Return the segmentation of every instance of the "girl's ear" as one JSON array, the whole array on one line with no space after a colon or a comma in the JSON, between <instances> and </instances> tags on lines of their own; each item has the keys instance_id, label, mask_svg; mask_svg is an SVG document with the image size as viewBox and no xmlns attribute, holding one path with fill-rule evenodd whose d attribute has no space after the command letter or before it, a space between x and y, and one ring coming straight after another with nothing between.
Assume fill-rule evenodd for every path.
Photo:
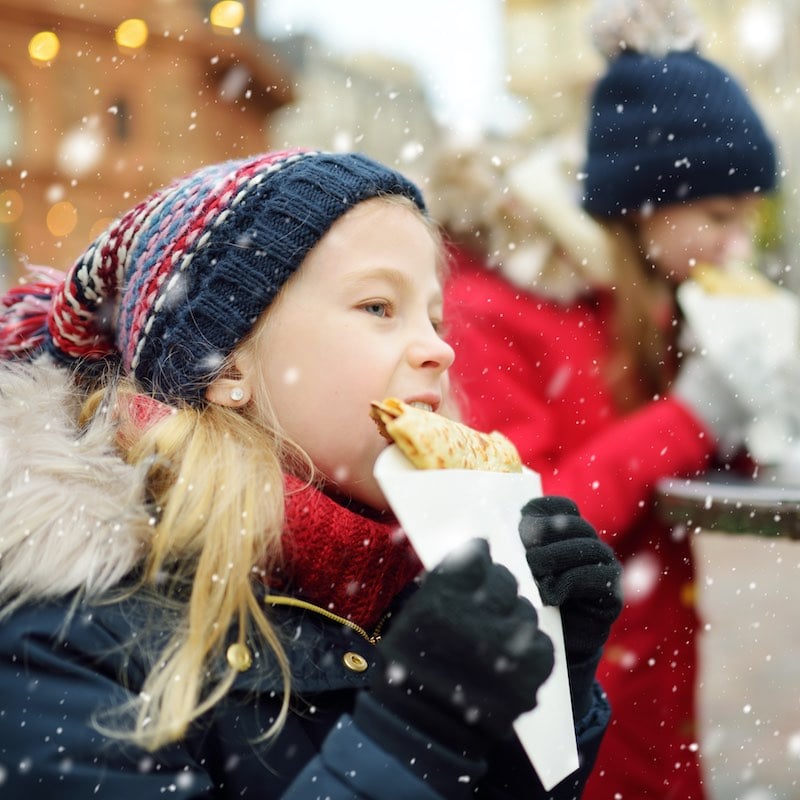
<instances>
[{"instance_id":1,"label":"girl's ear","mask_svg":"<svg viewBox=\"0 0 800 800\"><path fill-rule=\"evenodd\" d=\"M217 377L206 389L205 398L208 402L231 408L242 408L250 402L253 393L251 379L252 371L247 368L248 360L236 355L232 365Z\"/></svg>"}]
</instances>

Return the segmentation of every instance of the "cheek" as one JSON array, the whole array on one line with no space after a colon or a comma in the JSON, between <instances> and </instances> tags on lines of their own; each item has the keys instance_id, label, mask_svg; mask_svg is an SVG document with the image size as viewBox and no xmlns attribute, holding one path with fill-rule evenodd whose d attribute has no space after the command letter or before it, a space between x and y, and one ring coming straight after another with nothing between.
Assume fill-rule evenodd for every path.
<instances>
[{"instance_id":1,"label":"cheek","mask_svg":"<svg viewBox=\"0 0 800 800\"><path fill-rule=\"evenodd\" d=\"M663 220L654 220L642 225L639 232L639 238L640 246L647 255L653 259L657 259L670 249L670 244L674 235L674 231L672 225Z\"/></svg>"},{"instance_id":2,"label":"cheek","mask_svg":"<svg viewBox=\"0 0 800 800\"><path fill-rule=\"evenodd\" d=\"M681 281L687 277L693 266L691 250L684 241L675 240L663 244L660 252L651 254L653 266L658 273L672 282Z\"/></svg>"},{"instance_id":3,"label":"cheek","mask_svg":"<svg viewBox=\"0 0 800 800\"><path fill-rule=\"evenodd\" d=\"M363 376L368 370L348 376L347 371L313 364L314 359L308 359L303 364L289 369L296 373L290 381L280 382L272 392L273 408L281 425L288 436L308 453L319 468L329 474L352 468L351 464L374 437L379 437L377 429L369 414L371 400L376 399L368 381Z\"/></svg>"},{"instance_id":4,"label":"cheek","mask_svg":"<svg viewBox=\"0 0 800 800\"><path fill-rule=\"evenodd\" d=\"M693 226L677 226L673 229L663 231L658 241L660 248L660 258L673 269L680 265L684 265L701 253L703 249L703 233Z\"/></svg>"},{"instance_id":5,"label":"cheek","mask_svg":"<svg viewBox=\"0 0 800 800\"><path fill-rule=\"evenodd\" d=\"M307 330L287 326L267 341L262 353L262 361L265 365L266 390L272 401L280 422L307 414L329 395L336 382L338 370L334 365L338 364L337 356L331 352L325 338Z\"/></svg>"},{"instance_id":6,"label":"cheek","mask_svg":"<svg viewBox=\"0 0 800 800\"><path fill-rule=\"evenodd\" d=\"M269 389L269 396L273 411L281 428L290 439L305 449L306 440L313 441L316 435L315 424L320 416L318 405L314 401L315 393L311 391L304 391L295 380L294 376L295 368L287 369L286 374L291 376L291 380L273 380Z\"/></svg>"},{"instance_id":7,"label":"cheek","mask_svg":"<svg viewBox=\"0 0 800 800\"><path fill-rule=\"evenodd\" d=\"M315 349L290 347L288 342L275 337L270 343L272 356L263 355L263 392L280 426L291 440L302 446L316 435L315 427L324 416L319 398L326 396L327 387L319 384L319 378L331 371L321 370L312 357Z\"/></svg>"}]
</instances>

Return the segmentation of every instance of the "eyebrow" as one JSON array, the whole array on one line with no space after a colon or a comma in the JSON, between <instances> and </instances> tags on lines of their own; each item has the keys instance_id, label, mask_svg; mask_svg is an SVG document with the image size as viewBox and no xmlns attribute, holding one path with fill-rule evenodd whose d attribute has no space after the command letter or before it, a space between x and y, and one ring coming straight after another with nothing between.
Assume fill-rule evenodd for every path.
<instances>
[{"instance_id":1,"label":"eyebrow","mask_svg":"<svg viewBox=\"0 0 800 800\"><path fill-rule=\"evenodd\" d=\"M406 275L395 269L384 267L374 267L372 268L363 268L345 275L343 282L352 285L356 285L369 282L369 281L382 280L401 288L409 285L410 281Z\"/></svg>"},{"instance_id":2,"label":"eyebrow","mask_svg":"<svg viewBox=\"0 0 800 800\"><path fill-rule=\"evenodd\" d=\"M407 290L412 288L412 280L404 273L396 269L385 267L376 267L359 270L343 277L343 283L348 286L357 287L362 284L366 284L372 281L385 281L398 290ZM440 286L435 299L439 303L442 298L442 293Z\"/></svg>"}]
</instances>

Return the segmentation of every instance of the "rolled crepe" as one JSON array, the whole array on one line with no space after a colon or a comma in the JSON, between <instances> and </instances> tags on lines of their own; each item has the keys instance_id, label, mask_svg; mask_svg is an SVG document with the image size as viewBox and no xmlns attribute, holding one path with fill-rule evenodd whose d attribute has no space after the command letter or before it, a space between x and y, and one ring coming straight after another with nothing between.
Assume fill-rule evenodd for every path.
<instances>
[{"instance_id":1,"label":"rolled crepe","mask_svg":"<svg viewBox=\"0 0 800 800\"><path fill-rule=\"evenodd\" d=\"M700 263L693 270L691 276L708 294L717 295L762 296L774 293L777 287L765 276L749 267L741 266L736 266L726 269L710 264Z\"/></svg>"},{"instance_id":2,"label":"rolled crepe","mask_svg":"<svg viewBox=\"0 0 800 800\"><path fill-rule=\"evenodd\" d=\"M382 435L390 441L394 442L417 469L463 469L502 472L522 472L522 464L518 453L512 442L499 432L483 433L432 412L411 406L396 398L389 397L380 402L372 402L371 413Z\"/></svg>"}]
</instances>

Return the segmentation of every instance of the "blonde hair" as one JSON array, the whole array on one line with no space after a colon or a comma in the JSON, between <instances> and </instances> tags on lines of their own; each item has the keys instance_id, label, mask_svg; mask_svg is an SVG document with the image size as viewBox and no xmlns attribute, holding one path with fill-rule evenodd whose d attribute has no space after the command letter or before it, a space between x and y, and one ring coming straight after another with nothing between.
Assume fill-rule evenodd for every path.
<instances>
[{"instance_id":1,"label":"blonde hair","mask_svg":"<svg viewBox=\"0 0 800 800\"><path fill-rule=\"evenodd\" d=\"M94 393L86 402L81 415L84 422L105 406L116 409L119 445L128 463L147 465L146 486L157 520L147 547L139 586L156 588L158 600L175 606L180 621L156 660L133 709L133 729L121 731L102 724L104 732L126 738L151 751L183 737L191 723L225 697L237 674L231 666L213 686L207 683L209 661L222 657L230 626L237 628L237 641L242 644L254 626L272 650L284 689L280 712L262 738L276 735L287 719L291 680L289 665L279 634L261 606L253 589L254 575L269 576L280 561L285 502L283 475L285 469L312 482L316 477L309 457L283 434L271 406L258 352L259 339L270 311L280 303L290 280L220 369L220 376L236 373L235 361L241 356L252 365L255 372L253 402L240 411L209 403L200 408L173 406L160 420L146 426L136 425L126 411L137 390L128 380ZM390 195L380 198L409 208L425 220L436 242L441 243L438 227L407 198ZM188 599L180 602L169 588L188 590ZM438 269L445 269L443 254Z\"/></svg>"},{"instance_id":2,"label":"blonde hair","mask_svg":"<svg viewBox=\"0 0 800 800\"><path fill-rule=\"evenodd\" d=\"M103 730L112 735L122 735L150 751L182 737L191 723L217 703L229 690L237 673L231 666L214 686L206 683L208 661L222 657L230 627L236 626L238 643L243 643L253 626L262 634L272 652L285 689L280 714L265 733L265 738L279 731L287 715L290 678L288 662L278 634L264 612L253 589L253 573L269 574L280 558L284 513L283 466L286 451L292 449L273 429L240 412L210 403L201 408L176 407L155 423L141 428L132 424L125 410L136 389L126 381L112 389L119 428L125 434L118 437L124 457L131 464L147 464L146 487L157 518L144 560L139 585L156 589L161 600L176 601L171 588L188 587L188 598L177 606L180 620L147 677L133 712L135 716L133 731ZM87 419L101 406L108 390L100 390L88 399L81 415Z\"/></svg>"}]
</instances>

